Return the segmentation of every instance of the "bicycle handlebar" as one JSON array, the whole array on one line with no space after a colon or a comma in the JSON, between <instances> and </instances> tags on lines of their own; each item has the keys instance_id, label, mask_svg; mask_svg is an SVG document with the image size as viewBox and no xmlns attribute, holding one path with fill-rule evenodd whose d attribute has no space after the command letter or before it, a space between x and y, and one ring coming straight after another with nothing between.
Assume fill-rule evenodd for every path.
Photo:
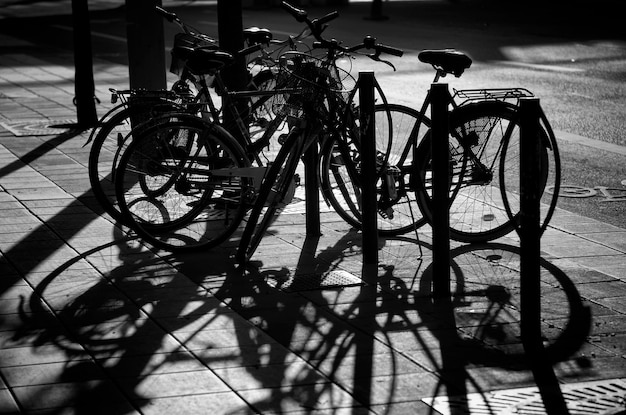
<instances>
[{"instance_id":1,"label":"bicycle handlebar","mask_svg":"<svg viewBox=\"0 0 626 415\"><path fill-rule=\"evenodd\" d=\"M166 10L159 6L155 6L157 12L169 22L171 23L175 21L178 22L181 21L175 13L166 11Z\"/></svg>"},{"instance_id":2,"label":"bicycle handlebar","mask_svg":"<svg viewBox=\"0 0 626 415\"><path fill-rule=\"evenodd\" d=\"M380 60L380 54L383 53L399 57L403 55L403 51L393 47L381 44L377 44L375 38L371 36L366 36L361 44L350 47L341 46L337 40L333 39L326 39L322 37L322 31L327 27L323 25L339 16L337 11L332 12L320 18L316 19L310 20L306 11L299 9L283 0L282 7L288 12L299 22L307 24L316 40L313 44L313 48L323 48L333 52L338 51L341 53L351 53L363 49L373 49L375 53L365 55L372 59L390 64L391 63Z\"/></svg>"}]
</instances>

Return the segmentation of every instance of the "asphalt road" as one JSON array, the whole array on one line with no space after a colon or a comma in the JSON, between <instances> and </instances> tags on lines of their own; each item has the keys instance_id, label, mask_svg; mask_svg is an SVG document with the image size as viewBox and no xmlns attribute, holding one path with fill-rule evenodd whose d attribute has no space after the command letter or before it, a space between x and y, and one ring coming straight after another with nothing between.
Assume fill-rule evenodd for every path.
<instances>
[{"instance_id":1,"label":"asphalt road","mask_svg":"<svg viewBox=\"0 0 626 415\"><path fill-rule=\"evenodd\" d=\"M369 3L356 3L339 9L340 17L331 23L325 34L349 44L359 43L366 34L375 36L382 42L405 50L404 57L391 59L397 70L364 58L353 61L353 71L374 70L390 101L419 107L433 76L432 68L417 61L417 52L429 48L456 48L467 52L474 60L472 67L460 78L445 79L451 88L525 87L538 96L559 140L563 171L562 183L568 191L559 200L560 207L626 228L626 162L626 64L626 39L617 0L553 2L505 2L492 0L422 1L408 2L383 2L383 10L386 20L371 20ZM37 41L41 52L71 58L72 45L70 9L64 8L55 16L3 20L0 32ZM94 11L91 21L94 56L116 62L126 62L124 9L119 8ZM258 26L270 28L278 38L299 32L302 26L279 8L255 8L244 11L244 26ZM168 1L165 6L205 33L217 37L217 17L215 7L202 2ZM312 17L318 17L333 9L325 7L307 7ZM177 26L166 24L166 45L170 45Z\"/></svg>"}]
</instances>

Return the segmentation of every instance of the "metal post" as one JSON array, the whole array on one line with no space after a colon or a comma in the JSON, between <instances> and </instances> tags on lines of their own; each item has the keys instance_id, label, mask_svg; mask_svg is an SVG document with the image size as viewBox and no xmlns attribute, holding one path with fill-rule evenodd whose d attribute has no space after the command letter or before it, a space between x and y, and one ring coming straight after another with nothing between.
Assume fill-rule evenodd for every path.
<instances>
[{"instance_id":1,"label":"metal post","mask_svg":"<svg viewBox=\"0 0 626 415\"><path fill-rule=\"evenodd\" d=\"M358 312L359 317L367 326L369 330L375 330L376 302L378 274L378 247L376 173L375 110L375 80L374 73L369 71L359 73L359 92L361 157L362 163L361 175L362 191L362 249L363 255L362 278L365 283L360 289L359 304ZM354 381L360 392L359 400L367 407L372 403L373 395L372 381L373 373L374 337L371 332L361 338L356 344L356 363L354 369Z\"/></svg>"},{"instance_id":2,"label":"metal post","mask_svg":"<svg viewBox=\"0 0 626 415\"><path fill-rule=\"evenodd\" d=\"M450 100L448 85L441 83L432 83L430 92L432 99L431 103L432 169L432 209L433 215L432 219L433 237L433 294L439 297L450 296L450 251L449 228L449 144L448 107Z\"/></svg>"},{"instance_id":3,"label":"metal post","mask_svg":"<svg viewBox=\"0 0 626 415\"><path fill-rule=\"evenodd\" d=\"M127 40L130 87L134 89L145 89L154 90L165 89L167 86L165 48L163 18L156 12L155 7L161 5L161 0L126 0Z\"/></svg>"},{"instance_id":4,"label":"metal post","mask_svg":"<svg viewBox=\"0 0 626 415\"><path fill-rule=\"evenodd\" d=\"M319 150L317 145L313 144L307 150L304 155L303 160L305 168L305 197L306 219L306 232L307 236L321 236L320 223L319 197L318 158Z\"/></svg>"},{"instance_id":5,"label":"metal post","mask_svg":"<svg viewBox=\"0 0 626 415\"><path fill-rule=\"evenodd\" d=\"M75 103L77 110L77 126L80 128L88 128L96 125L98 120L95 105L95 87L93 73L92 50L91 40L90 21L87 0L72 0L73 35L74 45L75 85Z\"/></svg>"},{"instance_id":6,"label":"metal post","mask_svg":"<svg viewBox=\"0 0 626 415\"><path fill-rule=\"evenodd\" d=\"M227 88L232 91L243 90L246 86L248 82L248 74L244 56L237 56L237 52L244 48L242 5L242 0L218 0L217 5L218 36L219 40L219 44L222 49L233 54L236 58L233 64L229 66L227 70L222 71L221 75ZM248 110L246 100L238 100L235 97L235 104L239 113L242 114ZM229 129L229 132L243 144L245 140L240 131L236 126ZM228 126L235 125L233 115L228 111L224 111L224 125ZM247 123L247 119L243 121Z\"/></svg>"},{"instance_id":7,"label":"metal post","mask_svg":"<svg viewBox=\"0 0 626 415\"><path fill-rule=\"evenodd\" d=\"M373 72L359 72L359 99L362 167L361 172L362 194L362 213L363 261L364 267L369 266L377 267L378 259L378 231L377 227L376 162L375 124L374 110L375 102L374 89L375 81ZM375 286L376 281L365 281Z\"/></svg>"},{"instance_id":8,"label":"metal post","mask_svg":"<svg viewBox=\"0 0 626 415\"><path fill-rule=\"evenodd\" d=\"M540 202L541 192L539 187L541 143L539 137L539 119L540 113L539 100L535 98L525 98L520 101L520 191L521 195L520 206L520 226L519 230L520 242L521 268L520 284L521 328L522 342L543 400L546 412L550 414L569 414L550 361L546 357L541 336L541 323L540 302L541 298L540 279L540 239L541 235L540 218Z\"/></svg>"},{"instance_id":9,"label":"metal post","mask_svg":"<svg viewBox=\"0 0 626 415\"><path fill-rule=\"evenodd\" d=\"M379 21L386 20L389 18L383 14L382 9L382 0L372 0L371 8L370 12L370 16L365 19Z\"/></svg>"}]
</instances>

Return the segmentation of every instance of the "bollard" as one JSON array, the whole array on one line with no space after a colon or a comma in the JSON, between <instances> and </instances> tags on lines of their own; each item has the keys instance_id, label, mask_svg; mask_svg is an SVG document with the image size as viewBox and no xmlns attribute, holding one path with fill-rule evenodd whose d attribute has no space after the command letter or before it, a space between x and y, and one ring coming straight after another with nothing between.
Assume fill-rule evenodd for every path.
<instances>
[{"instance_id":1,"label":"bollard","mask_svg":"<svg viewBox=\"0 0 626 415\"><path fill-rule=\"evenodd\" d=\"M382 0L372 0L372 6L371 4L370 15L365 19L370 20L381 21L388 20L388 16L385 16L382 11L383 3L382 5Z\"/></svg>"},{"instance_id":2,"label":"bollard","mask_svg":"<svg viewBox=\"0 0 626 415\"><path fill-rule=\"evenodd\" d=\"M539 186L541 151L539 128L540 107L538 98L521 98L519 107L520 117L520 220L519 228L521 265L520 297L521 317L520 325L523 346L527 355L547 413L552 414L569 414L568 410L550 361L546 358L541 335L541 312L540 263L540 239L541 235L540 214L540 206L541 190Z\"/></svg>"},{"instance_id":3,"label":"bollard","mask_svg":"<svg viewBox=\"0 0 626 415\"><path fill-rule=\"evenodd\" d=\"M319 160L319 148L315 142L306 151L303 157L305 178L305 201L306 223L306 232L307 236L321 236L320 212L319 205L320 200L319 195L319 178L318 174Z\"/></svg>"},{"instance_id":4,"label":"bollard","mask_svg":"<svg viewBox=\"0 0 626 415\"><path fill-rule=\"evenodd\" d=\"M536 343L541 336L540 327L540 254L539 195L538 181L540 165L540 150L538 136L539 127L538 110L538 99L533 98L521 100L519 109L520 113L520 190L521 194L520 205L520 249L523 260L521 264L521 308L522 312L521 323L522 336Z\"/></svg>"},{"instance_id":5,"label":"bollard","mask_svg":"<svg viewBox=\"0 0 626 415\"><path fill-rule=\"evenodd\" d=\"M360 148L362 164L361 172L362 220L362 250L363 254L362 279L365 283L360 289L358 313L360 320L364 322L369 330L375 326L378 273L378 255L377 200L376 185L377 179L376 164L375 118L375 79L373 71L359 72L358 84L360 116L359 120L361 148ZM361 337L355 344L355 353L358 363L354 368L354 382L359 391L359 400L364 406L369 407L374 399L374 390L372 380L374 376L374 363L372 359L375 350L374 343L374 336L368 334Z\"/></svg>"},{"instance_id":6,"label":"bollard","mask_svg":"<svg viewBox=\"0 0 626 415\"><path fill-rule=\"evenodd\" d=\"M89 13L87 0L72 0L73 35L74 45L75 83L75 102L77 113L77 127L82 129L92 127L96 125L98 121L95 105L95 87L93 71L91 36Z\"/></svg>"},{"instance_id":7,"label":"bollard","mask_svg":"<svg viewBox=\"0 0 626 415\"><path fill-rule=\"evenodd\" d=\"M449 227L449 185L450 181L449 172L449 144L448 105L450 101L450 97L447 84L434 82L431 86L431 115L432 191L433 215L432 219L433 237L433 294L437 297L445 297L450 295L450 250Z\"/></svg>"},{"instance_id":8,"label":"bollard","mask_svg":"<svg viewBox=\"0 0 626 415\"><path fill-rule=\"evenodd\" d=\"M376 166L375 119L374 115L375 99L374 89L375 81L373 72L360 72L358 81L359 91L360 122L362 167L361 172L362 194L362 212L363 266L376 268L378 263L377 195L376 190L377 179ZM364 281L376 287L376 273L366 272L374 280Z\"/></svg>"},{"instance_id":9,"label":"bollard","mask_svg":"<svg viewBox=\"0 0 626 415\"><path fill-rule=\"evenodd\" d=\"M155 6L161 6L161 0L125 0L127 31L127 46L128 52L130 88L137 89L159 90L167 88L164 30L162 17L155 10Z\"/></svg>"}]
</instances>

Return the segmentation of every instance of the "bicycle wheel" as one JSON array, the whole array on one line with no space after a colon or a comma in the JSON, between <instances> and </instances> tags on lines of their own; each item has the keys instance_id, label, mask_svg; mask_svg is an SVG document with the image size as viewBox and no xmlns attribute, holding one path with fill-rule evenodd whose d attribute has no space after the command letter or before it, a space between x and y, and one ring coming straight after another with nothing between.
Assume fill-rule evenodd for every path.
<instances>
[{"instance_id":1,"label":"bicycle wheel","mask_svg":"<svg viewBox=\"0 0 626 415\"><path fill-rule=\"evenodd\" d=\"M415 190L410 182L413 163L413 148L422 140L417 136L428 130L428 120L424 119L419 129L416 128L420 116L418 111L402 105L389 104L375 106L375 130L376 148L379 155L380 169L377 185L378 229L381 235L391 236L403 234L418 228L426 222L418 206ZM359 144L349 136L329 140L324 146L321 153L320 172L323 195L337 213L347 222L357 228L361 228L361 205Z\"/></svg>"},{"instance_id":2,"label":"bicycle wheel","mask_svg":"<svg viewBox=\"0 0 626 415\"><path fill-rule=\"evenodd\" d=\"M542 149L542 178L541 185L542 197L541 201L543 205L540 210L541 232L545 231L556 207L560 188L561 176L561 167L557 141L552 129L545 115L542 110L540 117L540 125L539 138ZM507 143L503 148L500 166L500 188L507 190L504 194L504 205L509 217L513 219L513 224L518 228L520 211L520 185L519 174L520 154L519 131L512 133ZM546 186L552 186L551 194L545 192ZM515 169L510 168L515 165ZM547 159L543 158L547 155Z\"/></svg>"},{"instance_id":3,"label":"bicycle wheel","mask_svg":"<svg viewBox=\"0 0 626 415\"><path fill-rule=\"evenodd\" d=\"M276 218L284 206L289 203L295 190L296 170L304 148L305 137L302 133L290 133L277 156L267 172L260 187L257 199L251 211L244 229L236 255L236 260L240 263L245 263L252 257L267 229Z\"/></svg>"},{"instance_id":4,"label":"bicycle wheel","mask_svg":"<svg viewBox=\"0 0 626 415\"><path fill-rule=\"evenodd\" d=\"M502 102L486 101L457 108L450 113L449 159L450 165L450 197L449 220L451 238L463 242L485 242L504 236L515 228L519 212L519 123L516 106ZM432 220L432 191L431 140L429 134L427 139L423 140L417 150L415 175L418 189L418 202L427 220ZM541 173L540 189L558 183L560 173L558 156L546 131L542 129L540 135L543 145L540 157ZM542 214L542 225L545 229L556 204L556 196L544 194L545 207Z\"/></svg>"},{"instance_id":5,"label":"bicycle wheel","mask_svg":"<svg viewBox=\"0 0 626 415\"><path fill-rule=\"evenodd\" d=\"M171 101L156 99L143 99L135 101L131 104L127 104L118 107L116 111L108 116L93 138L88 161L88 173L92 191L101 208L116 221L121 221L122 217L115 197L114 172L117 163L116 159L119 151L124 149L128 144L127 138L132 128L156 115L165 111L173 110L174 105Z\"/></svg>"},{"instance_id":6,"label":"bicycle wheel","mask_svg":"<svg viewBox=\"0 0 626 415\"><path fill-rule=\"evenodd\" d=\"M238 227L244 215L250 190L248 178L242 176L241 169L250 165L237 142L222 128L193 116L180 116L172 121L147 128L133 140L121 157L115 180L116 194L121 212L127 224L141 237L153 245L172 252L194 250L213 247L225 241Z\"/></svg>"}]
</instances>

